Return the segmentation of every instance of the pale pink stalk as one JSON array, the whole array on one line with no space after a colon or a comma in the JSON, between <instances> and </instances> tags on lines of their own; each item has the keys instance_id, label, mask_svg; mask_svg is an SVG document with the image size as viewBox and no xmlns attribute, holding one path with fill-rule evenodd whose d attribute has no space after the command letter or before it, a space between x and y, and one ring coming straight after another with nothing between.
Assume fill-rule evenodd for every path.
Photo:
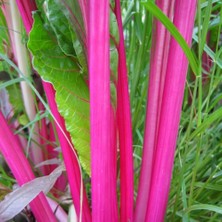
<instances>
[{"instance_id":1,"label":"pale pink stalk","mask_svg":"<svg viewBox=\"0 0 222 222\"><path fill-rule=\"evenodd\" d=\"M67 171L67 175L70 186L72 196L75 208L80 221L86 222L91 221L91 216L89 207L85 191L83 185L82 177L81 176L80 167L75 155L75 151L71 145L70 141L70 136L66 130L64 120L61 116L58 110L55 100L55 91L51 84L43 81L43 85L48 101L51 111L56 120L56 127L61 147L64 159L65 166ZM32 10L36 10L36 6L34 2L29 3L30 8L25 3L27 2L24 0L17 0L18 7L26 28L26 32L29 33L31 29L33 22L32 15L31 17Z\"/></svg>"},{"instance_id":2,"label":"pale pink stalk","mask_svg":"<svg viewBox=\"0 0 222 222\"><path fill-rule=\"evenodd\" d=\"M68 220L68 216L67 214L59 204L50 198L47 197L47 200L56 217L58 221L59 222L67 222Z\"/></svg>"},{"instance_id":3,"label":"pale pink stalk","mask_svg":"<svg viewBox=\"0 0 222 222\"><path fill-rule=\"evenodd\" d=\"M160 116L159 129L156 148L155 163L152 176L152 181L146 217L146 221L159 222L164 221L164 217L167 205L168 198L171 178L173 165L174 155L179 124L186 77L188 62L179 44L172 38L170 46L167 69L163 96ZM196 9L196 0L190 0L184 1L182 0L177 0L175 3L175 8L174 23L185 39L190 45L192 37L192 32L194 24L194 20Z\"/></svg>"},{"instance_id":4,"label":"pale pink stalk","mask_svg":"<svg viewBox=\"0 0 222 222\"><path fill-rule=\"evenodd\" d=\"M20 17L14 0L9 0L1 5L2 9L6 18L7 25L9 29L10 40L12 44L13 56L14 54L13 60L17 62L18 67L25 76L30 76L30 66L28 61L27 50L25 46L22 42L21 30ZM23 101L26 113L30 121L33 121L36 115L35 105L32 93L30 88L27 83L24 81L20 83ZM34 163L42 162L43 158L42 157L42 152L38 144L39 140L38 133L38 127L35 123L33 133L30 138L34 141L31 145L30 151L30 155Z\"/></svg>"},{"instance_id":5,"label":"pale pink stalk","mask_svg":"<svg viewBox=\"0 0 222 222\"><path fill-rule=\"evenodd\" d=\"M118 67L117 97L117 120L119 136L120 160L120 221L133 221L133 194L134 196L133 187L133 182L134 184L133 175L133 159L132 136L131 114L130 111L130 103L128 87L128 82L127 71L125 50L124 43L123 29L121 15L121 11L120 0L115 0L115 12L118 24L119 32L119 39L118 52L119 56Z\"/></svg>"},{"instance_id":6,"label":"pale pink stalk","mask_svg":"<svg viewBox=\"0 0 222 222\"><path fill-rule=\"evenodd\" d=\"M8 125L1 112L0 113L0 149L3 156L17 181L20 186L34 179L35 177L30 166L28 161L22 151L22 149L17 142L16 138L11 131ZM48 203L44 194L40 193L30 204L31 209L34 214L37 221L41 222L50 221L55 222L57 221Z\"/></svg>"},{"instance_id":7,"label":"pale pink stalk","mask_svg":"<svg viewBox=\"0 0 222 222\"><path fill-rule=\"evenodd\" d=\"M158 134L160 109L162 101L164 83L165 81L166 66L167 62L170 38L170 34L167 32L165 27L158 21L154 20L153 34L151 54L150 68L149 81L148 94L146 112L145 130L144 135L144 140L142 160L141 170L139 183L138 194L136 202L135 214L134 219L137 222L144 221L145 219L149 196L151 180L153 165L154 165L156 138ZM173 15L172 7L174 6L174 1L166 0L167 1L158 0L157 4L161 9L164 13L172 19Z\"/></svg>"},{"instance_id":8,"label":"pale pink stalk","mask_svg":"<svg viewBox=\"0 0 222 222\"><path fill-rule=\"evenodd\" d=\"M112 124L111 121L111 116L110 85L110 75L109 34L109 0L104 0L100 1L96 0L89 0L89 21L88 25L89 29L88 44L89 48L88 53L89 73L90 91L90 125L91 165L92 197L92 221L100 222L107 221L105 222L117 221L117 204L115 204L114 197L116 200L116 192L114 192L113 184L116 179L112 169L116 169L115 163L113 163L115 153L113 151L110 132Z\"/></svg>"}]
</instances>

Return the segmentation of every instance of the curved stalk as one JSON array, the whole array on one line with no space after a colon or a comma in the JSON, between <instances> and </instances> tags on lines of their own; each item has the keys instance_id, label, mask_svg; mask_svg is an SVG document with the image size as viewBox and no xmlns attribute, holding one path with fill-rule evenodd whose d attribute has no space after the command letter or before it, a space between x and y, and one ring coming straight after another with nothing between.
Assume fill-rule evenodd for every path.
<instances>
[{"instance_id":1,"label":"curved stalk","mask_svg":"<svg viewBox=\"0 0 222 222\"><path fill-rule=\"evenodd\" d=\"M13 134L10 129L8 125L1 112L0 113L0 150L17 181L20 186L34 179L35 177L29 164L29 163L24 154L21 147L20 147L16 137ZM55 222L57 221L48 203L44 194L40 193L30 204L31 209L35 216L38 221L41 222L50 221Z\"/></svg>"},{"instance_id":2,"label":"curved stalk","mask_svg":"<svg viewBox=\"0 0 222 222\"><path fill-rule=\"evenodd\" d=\"M128 87L128 79L127 74L126 59L124 43L123 28L122 23L120 1L116 0L115 3L115 12L117 19L119 31L119 38L118 52L119 56L118 67L118 72L117 95L117 119L119 134L120 159L120 221L133 221L133 168L133 159L132 136L132 126L131 122L130 101Z\"/></svg>"}]
</instances>

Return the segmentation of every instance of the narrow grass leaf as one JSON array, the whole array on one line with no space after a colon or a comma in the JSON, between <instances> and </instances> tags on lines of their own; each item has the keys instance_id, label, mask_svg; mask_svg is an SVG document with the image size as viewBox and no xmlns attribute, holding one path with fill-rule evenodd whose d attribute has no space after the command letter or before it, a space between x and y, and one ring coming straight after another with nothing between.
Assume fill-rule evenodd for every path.
<instances>
[{"instance_id":1,"label":"narrow grass leaf","mask_svg":"<svg viewBox=\"0 0 222 222\"><path fill-rule=\"evenodd\" d=\"M184 52L187 57L187 58L194 73L197 75L198 71L198 68L197 61L194 56L188 45L185 40L182 36L178 30L175 26L169 19L152 1L147 1L149 2L143 3L146 9L154 15L157 19L161 21L161 22L167 29L172 35L175 39L180 45Z\"/></svg>"}]
</instances>

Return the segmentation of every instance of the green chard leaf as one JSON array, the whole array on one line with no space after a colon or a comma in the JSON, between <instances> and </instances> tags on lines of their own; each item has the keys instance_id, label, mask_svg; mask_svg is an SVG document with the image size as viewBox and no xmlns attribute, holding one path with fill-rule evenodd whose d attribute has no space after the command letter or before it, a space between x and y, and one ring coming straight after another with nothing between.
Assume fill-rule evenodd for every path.
<instances>
[{"instance_id":1,"label":"green chard leaf","mask_svg":"<svg viewBox=\"0 0 222 222\"><path fill-rule=\"evenodd\" d=\"M49 21L50 25L54 32L56 36L58 42L61 49L65 54L70 56L74 56L75 52L75 51L72 44L72 39L73 31L70 27L70 23L66 16L64 15L62 10L61 9L62 5L60 5L56 4L54 0L46 0L45 3L45 5L46 15Z\"/></svg>"},{"instance_id":2,"label":"green chard leaf","mask_svg":"<svg viewBox=\"0 0 222 222\"><path fill-rule=\"evenodd\" d=\"M81 165L86 172L90 175L90 168L89 127L89 93L88 88L81 74L77 59L75 57L67 56L61 49L56 38L48 26L44 27L41 17L36 12L34 15L34 24L29 36L28 47L32 53L33 57L33 65L44 80L52 83L56 91L56 100L59 111L65 120L67 130L69 131L71 138L79 157Z\"/></svg>"},{"instance_id":3,"label":"green chard leaf","mask_svg":"<svg viewBox=\"0 0 222 222\"><path fill-rule=\"evenodd\" d=\"M68 22L72 39L73 46L75 50L75 52L81 66L81 71L85 76L85 78L89 78L87 76L88 69L87 64L87 48L86 31L85 29L82 15L78 0L61 0L63 1L58 0L54 0L52 3L58 5L56 6L60 8L61 14L62 12L64 17L65 16Z\"/></svg>"}]
</instances>

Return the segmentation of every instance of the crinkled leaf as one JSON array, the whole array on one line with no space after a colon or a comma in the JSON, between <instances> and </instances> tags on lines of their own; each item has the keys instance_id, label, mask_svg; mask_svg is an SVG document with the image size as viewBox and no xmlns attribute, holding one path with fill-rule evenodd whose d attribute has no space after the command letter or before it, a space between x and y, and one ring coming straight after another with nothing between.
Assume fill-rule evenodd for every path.
<instances>
[{"instance_id":1,"label":"crinkled leaf","mask_svg":"<svg viewBox=\"0 0 222 222\"><path fill-rule=\"evenodd\" d=\"M32 31L31 30L28 46L33 55L33 64L35 68L44 80L52 83L56 91L56 100L59 111L64 118L66 123L66 127L70 134L73 143L78 153L81 165L89 175L90 173L90 161L89 138L89 95L88 88L80 72L77 62L75 58L66 56L61 50L51 33L43 27L41 19L36 12L34 15L34 23Z\"/></svg>"},{"instance_id":2,"label":"crinkled leaf","mask_svg":"<svg viewBox=\"0 0 222 222\"><path fill-rule=\"evenodd\" d=\"M73 28L74 28L77 35L82 45L85 46L86 42L86 34L83 20L80 7L78 1L79 0L65 0L59 1L61 0L55 0L56 3L62 3L64 7L61 7L61 8L68 17L71 23Z\"/></svg>"},{"instance_id":3,"label":"crinkled leaf","mask_svg":"<svg viewBox=\"0 0 222 222\"><path fill-rule=\"evenodd\" d=\"M38 0L37 3L39 9L41 13L41 17L43 18L43 22L45 26L50 26L55 35L61 49L66 55L73 56L75 55L77 57L79 65L81 72L87 80L87 64L86 55L85 44L83 44L83 38L86 42L85 32L83 26L81 14L80 14L75 11L75 14L72 12L70 4L65 1L51 0L46 0L43 2L42 0ZM77 29L77 26L82 28L80 33L80 28Z\"/></svg>"},{"instance_id":4,"label":"crinkled leaf","mask_svg":"<svg viewBox=\"0 0 222 222\"><path fill-rule=\"evenodd\" d=\"M46 15L53 30L56 35L59 45L63 52L68 55L73 56L74 56L75 52L72 43L72 34L70 33L74 31L70 28L70 23L66 16L64 14L62 9L61 11L61 7L63 7L63 5L57 3L56 4L54 0L46 0L45 2L46 8L45 6L46 14Z\"/></svg>"},{"instance_id":5,"label":"crinkled leaf","mask_svg":"<svg viewBox=\"0 0 222 222\"><path fill-rule=\"evenodd\" d=\"M61 166L57 168L50 174L50 175L37 178L25 184L24 185L5 196L5 199L1 202L0 203L0 221L6 221L11 219L23 210L40 192L48 193L51 189L58 178L61 174L65 167Z\"/></svg>"},{"instance_id":6,"label":"crinkled leaf","mask_svg":"<svg viewBox=\"0 0 222 222\"><path fill-rule=\"evenodd\" d=\"M68 1L70 0L63 0L62 2L58 0L54 1L49 0L55 5L55 3L60 10L60 14L64 14L61 16L66 18L65 19L68 21L67 24L68 29L69 27L71 40L69 44L73 46L76 55L78 59L79 64L80 64L81 71L85 76L87 80L87 75L88 69L87 65L87 61L86 38L85 29L83 23L82 14L81 16L79 5L77 0L73 1L74 0Z\"/></svg>"}]
</instances>

